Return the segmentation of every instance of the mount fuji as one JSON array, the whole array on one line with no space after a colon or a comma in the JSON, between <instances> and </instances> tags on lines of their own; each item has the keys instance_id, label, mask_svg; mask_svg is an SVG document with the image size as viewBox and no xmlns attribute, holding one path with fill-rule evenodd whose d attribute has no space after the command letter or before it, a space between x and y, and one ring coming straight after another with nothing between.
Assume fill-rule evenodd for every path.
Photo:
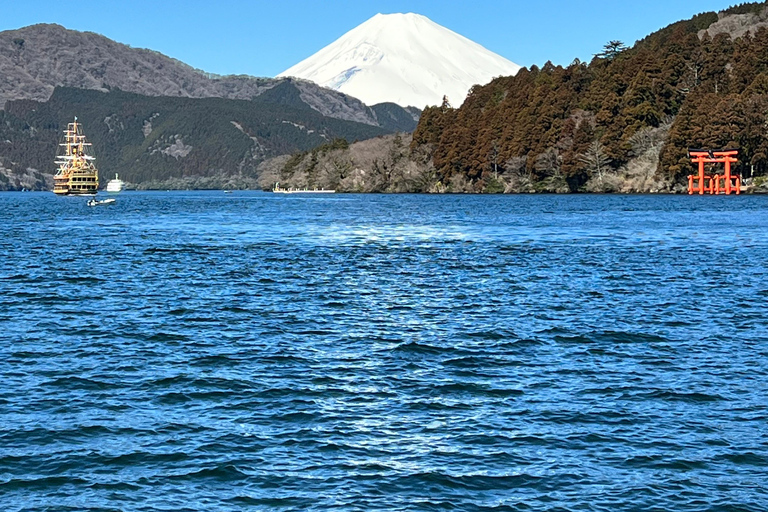
<instances>
[{"instance_id":1,"label":"mount fuji","mask_svg":"<svg viewBox=\"0 0 768 512\"><path fill-rule=\"evenodd\" d=\"M357 98L370 105L391 101L404 107L413 106L420 108L429 105L439 105L445 95L455 107L463 103L470 88L476 84L487 84L493 77L513 75L519 70L520 66L488 50L482 46L418 14L378 14L347 33L315 54L278 75L278 77L293 77L305 79Z\"/></svg>"}]
</instances>

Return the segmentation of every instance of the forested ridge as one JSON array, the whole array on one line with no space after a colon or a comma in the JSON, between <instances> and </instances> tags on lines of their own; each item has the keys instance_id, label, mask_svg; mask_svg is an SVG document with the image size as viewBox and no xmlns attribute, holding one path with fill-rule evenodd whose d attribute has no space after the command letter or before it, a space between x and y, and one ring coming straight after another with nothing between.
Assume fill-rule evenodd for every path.
<instances>
[{"instance_id":1,"label":"forested ridge","mask_svg":"<svg viewBox=\"0 0 768 512\"><path fill-rule=\"evenodd\" d=\"M49 23L0 32L0 114L0 190L50 189L55 168L53 161L65 125L76 115L83 122L103 177L119 172L131 186L169 188L232 188L254 187L261 163L270 157L310 149L339 137L354 141L397 131L412 131L421 112L389 103L367 106L359 100L304 80L211 75L154 51L132 48L91 32L80 32Z\"/></svg>"},{"instance_id":2,"label":"forested ridge","mask_svg":"<svg viewBox=\"0 0 768 512\"><path fill-rule=\"evenodd\" d=\"M411 132L420 113L391 104L366 106L360 100L305 80L286 78L262 78L239 75L218 76L195 69L188 65L155 51L130 47L95 33L70 30L56 24L38 24L0 32L0 109L8 101L24 99L47 101L57 86L104 91L117 89L146 96L198 98L222 98L240 100L254 99L275 87L290 84L298 90L303 104L328 117L379 126L389 130L388 124L406 121Z\"/></svg>"},{"instance_id":3,"label":"forested ridge","mask_svg":"<svg viewBox=\"0 0 768 512\"><path fill-rule=\"evenodd\" d=\"M741 4L720 13L704 13L666 27L628 48L618 41L611 41L589 64L576 60L565 68L548 63L522 70L514 77L501 77L484 86L475 86L460 109L451 108L449 103L425 109L413 137L412 149L426 147L431 151L438 180L450 190L452 183L473 191L679 191L685 176L693 170L686 151L690 147L740 149L740 162L736 170L749 178L768 175L768 38L766 2Z\"/></svg>"},{"instance_id":4,"label":"forested ridge","mask_svg":"<svg viewBox=\"0 0 768 512\"><path fill-rule=\"evenodd\" d=\"M6 102L5 111L0 111L0 181L0 189L49 189L55 166L53 162L66 124L76 116L82 122L85 135L93 145L93 153L102 176L108 178L117 172L126 181L139 188L255 188L260 164L270 157L310 149L339 137L351 140L361 140L388 133L384 128L324 116L296 99L298 92L288 82L273 88L252 100L236 100L217 98L152 97L115 90L108 92L70 88L57 88L48 101L19 100Z\"/></svg>"},{"instance_id":5,"label":"forested ridge","mask_svg":"<svg viewBox=\"0 0 768 512\"><path fill-rule=\"evenodd\" d=\"M473 88L461 108L452 108L449 101L424 111L414 132L371 139L389 132L412 130L414 113L386 103L368 109L380 126L336 119L310 105L320 101L301 83L288 80L271 86L248 100L157 96L149 97L113 89L103 92L58 87L49 101L11 100L0 113L0 189L49 189L57 143L66 122L76 115L84 122L104 177L117 171L134 186L162 188L271 188L277 180L284 186L312 186L362 192L684 192L686 175L694 171L687 154L687 148L737 148L740 160L735 170L747 179L749 191L768 185L768 2L740 4L719 13L703 13L664 28L627 47L620 41L611 41L588 63L576 60L566 67L548 63ZM13 40L9 44L26 48L32 43Z\"/></svg>"}]
</instances>

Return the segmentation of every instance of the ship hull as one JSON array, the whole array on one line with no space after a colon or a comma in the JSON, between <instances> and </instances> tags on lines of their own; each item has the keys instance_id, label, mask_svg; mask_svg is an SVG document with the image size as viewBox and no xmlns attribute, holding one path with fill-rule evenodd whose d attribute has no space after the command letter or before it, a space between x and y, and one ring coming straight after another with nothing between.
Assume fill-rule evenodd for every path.
<instances>
[{"instance_id":1,"label":"ship hull","mask_svg":"<svg viewBox=\"0 0 768 512\"><path fill-rule=\"evenodd\" d=\"M54 190L54 193L59 196L93 196L97 194L97 190L89 191L58 191Z\"/></svg>"},{"instance_id":2,"label":"ship hull","mask_svg":"<svg viewBox=\"0 0 768 512\"><path fill-rule=\"evenodd\" d=\"M55 178L55 184L53 192L57 195L95 195L97 192L97 177L95 176L89 179L94 180L89 183L77 182L79 183L72 183L70 179L65 179Z\"/></svg>"}]
</instances>

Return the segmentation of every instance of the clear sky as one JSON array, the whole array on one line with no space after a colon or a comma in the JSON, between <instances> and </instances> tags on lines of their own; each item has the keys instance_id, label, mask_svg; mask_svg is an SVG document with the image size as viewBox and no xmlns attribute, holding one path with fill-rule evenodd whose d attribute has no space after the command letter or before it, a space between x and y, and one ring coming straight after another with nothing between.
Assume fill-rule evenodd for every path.
<instances>
[{"instance_id":1,"label":"clear sky","mask_svg":"<svg viewBox=\"0 0 768 512\"><path fill-rule=\"evenodd\" d=\"M272 77L309 56L377 13L414 12L423 15L522 66L541 65L548 60L565 66L575 58L587 61L608 41L618 39L629 45L664 26L702 12L721 10L736 2L732 0L570 0L349 0L329 1L307 0L142 0L124 1L102 0L0 0L0 30L10 30L37 23L56 23L70 29L95 32L132 47L152 49L208 72L220 74L241 74Z\"/></svg>"}]
</instances>

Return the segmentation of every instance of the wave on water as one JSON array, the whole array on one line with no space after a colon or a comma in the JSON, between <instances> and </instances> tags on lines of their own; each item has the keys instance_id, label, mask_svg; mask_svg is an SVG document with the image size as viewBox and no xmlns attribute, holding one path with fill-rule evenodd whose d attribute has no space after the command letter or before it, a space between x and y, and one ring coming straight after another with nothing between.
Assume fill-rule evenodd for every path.
<instances>
[{"instance_id":1,"label":"wave on water","mask_svg":"<svg viewBox=\"0 0 768 512\"><path fill-rule=\"evenodd\" d=\"M0 509L11 511L216 511L249 509L290 511L533 510L767 510L765 430L768 362L764 329L765 263L768 259L768 211L761 197L699 198L665 196L460 196L360 195L299 201L246 191L218 201L218 192L134 192L122 194L110 209L76 212L45 194L0 194L0 240L10 240L0 261L0 423Z\"/></svg>"}]
</instances>

